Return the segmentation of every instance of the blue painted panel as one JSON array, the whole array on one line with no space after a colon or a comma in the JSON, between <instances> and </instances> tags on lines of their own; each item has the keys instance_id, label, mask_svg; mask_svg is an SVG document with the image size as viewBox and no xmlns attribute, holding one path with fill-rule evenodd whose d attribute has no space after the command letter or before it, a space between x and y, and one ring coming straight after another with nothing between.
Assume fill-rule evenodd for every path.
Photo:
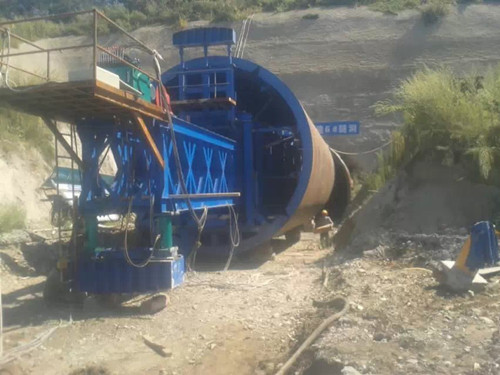
<instances>
[{"instance_id":1,"label":"blue painted panel","mask_svg":"<svg viewBox=\"0 0 500 375\"><path fill-rule=\"evenodd\" d=\"M472 270L483 268L487 265L495 265L499 260L499 256L498 241L495 232L494 226L489 221L482 221L475 224L474 225L471 231L471 245L469 254L466 261L466 266Z\"/></svg>"},{"instance_id":2,"label":"blue painted panel","mask_svg":"<svg viewBox=\"0 0 500 375\"><path fill-rule=\"evenodd\" d=\"M174 131L179 134L185 135L191 138L198 140L207 142L226 149L234 150L235 148L236 142L230 139L215 133L208 130L174 117Z\"/></svg>"},{"instance_id":3,"label":"blue painted panel","mask_svg":"<svg viewBox=\"0 0 500 375\"><path fill-rule=\"evenodd\" d=\"M77 275L76 286L79 291L97 294L122 293L147 293L171 289L183 283L185 270L184 258L180 255L175 258L154 258L146 267L138 268L128 264L124 258L122 249L109 249L100 253L96 259L80 260L77 265ZM134 250L129 253L133 261L139 263L148 256L148 250Z\"/></svg>"},{"instance_id":4,"label":"blue painted panel","mask_svg":"<svg viewBox=\"0 0 500 375\"><path fill-rule=\"evenodd\" d=\"M212 27L207 28L197 28L185 30L177 32L173 35L173 44L178 47L192 47L220 45L232 45L236 43L236 33L232 28Z\"/></svg>"}]
</instances>

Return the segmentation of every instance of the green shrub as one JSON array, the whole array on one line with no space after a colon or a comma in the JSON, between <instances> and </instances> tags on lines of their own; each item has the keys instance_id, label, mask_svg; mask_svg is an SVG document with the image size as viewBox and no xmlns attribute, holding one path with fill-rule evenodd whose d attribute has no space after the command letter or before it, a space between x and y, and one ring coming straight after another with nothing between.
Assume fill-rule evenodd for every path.
<instances>
[{"instance_id":1,"label":"green shrub","mask_svg":"<svg viewBox=\"0 0 500 375\"><path fill-rule=\"evenodd\" d=\"M442 19L445 15L449 13L450 7L450 2L443 0L433 0L421 8L421 12L422 20L427 24L433 24L437 22Z\"/></svg>"},{"instance_id":2,"label":"green shrub","mask_svg":"<svg viewBox=\"0 0 500 375\"><path fill-rule=\"evenodd\" d=\"M214 22L229 22L234 21L240 18L238 9L232 6L228 5L220 7L217 7L212 14L211 21Z\"/></svg>"},{"instance_id":3,"label":"green shrub","mask_svg":"<svg viewBox=\"0 0 500 375\"><path fill-rule=\"evenodd\" d=\"M420 0L376 0L369 6L374 10L389 14L397 14L402 11L406 9L411 9L416 8L421 4Z\"/></svg>"},{"instance_id":4,"label":"green shrub","mask_svg":"<svg viewBox=\"0 0 500 375\"><path fill-rule=\"evenodd\" d=\"M176 29L181 30L182 30L188 27L188 22L187 20L183 18L179 18L176 23L175 26Z\"/></svg>"},{"instance_id":5,"label":"green shrub","mask_svg":"<svg viewBox=\"0 0 500 375\"><path fill-rule=\"evenodd\" d=\"M14 110L4 108L0 108L0 147L11 152L22 152L22 148L11 146L23 144L27 146L38 150L46 162L53 162L54 154L53 138L52 134L46 127L39 118L18 112Z\"/></svg>"},{"instance_id":6,"label":"green shrub","mask_svg":"<svg viewBox=\"0 0 500 375\"><path fill-rule=\"evenodd\" d=\"M31 22L21 23L15 24L10 27L11 31L16 34L29 40L39 40L39 39L56 37L62 35L62 26L56 23L49 21L38 21L36 22Z\"/></svg>"},{"instance_id":7,"label":"green shrub","mask_svg":"<svg viewBox=\"0 0 500 375\"><path fill-rule=\"evenodd\" d=\"M428 158L448 164L459 163L468 169L471 175L483 181L496 184L500 182L500 65L486 72L483 77L473 73L462 78L446 68L421 70L405 81L397 91L393 100L377 103L376 113L383 115L398 112L403 114L404 123L401 132L404 138L404 160Z\"/></svg>"},{"instance_id":8,"label":"green shrub","mask_svg":"<svg viewBox=\"0 0 500 375\"><path fill-rule=\"evenodd\" d=\"M26 224L26 213L25 209L18 204L12 203L0 204L0 233L3 233L11 231L15 229L21 229L25 228Z\"/></svg>"},{"instance_id":9,"label":"green shrub","mask_svg":"<svg viewBox=\"0 0 500 375\"><path fill-rule=\"evenodd\" d=\"M391 143L387 150L382 150L377 153L377 168L375 172L370 174L364 179L364 183L369 190L377 190L384 186L388 180L392 178L402 166L411 159L411 155L407 153L405 136L399 131L394 131L391 135Z\"/></svg>"},{"instance_id":10,"label":"green shrub","mask_svg":"<svg viewBox=\"0 0 500 375\"><path fill-rule=\"evenodd\" d=\"M225 22L238 20L251 13L263 11L268 12L280 12L297 9L307 9L313 7L348 6L369 5L374 10L392 14L396 14L403 10L420 7L421 0L167 0L163 1L157 0L137 1L124 0L117 2L87 2L79 4L79 9L87 9L91 6L109 4L100 9L110 18L126 30L130 30L155 23L165 23L179 27L184 21L207 20L213 22ZM28 24L21 24L13 26L13 31L33 41L42 38L69 35L89 35L92 31L92 16L88 14L58 21L41 21ZM422 16L425 22L432 23L445 15L452 0L434 0L422 8ZM114 30L102 21L97 29L102 35ZM44 12L34 4L32 11L38 10L38 14L54 11L54 7L43 7ZM0 16L10 16L16 12L15 8L11 8L4 11L0 10ZM304 17L306 19L314 19L312 14Z\"/></svg>"},{"instance_id":11,"label":"green shrub","mask_svg":"<svg viewBox=\"0 0 500 375\"><path fill-rule=\"evenodd\" d=\"M319 18L319 14L314 14L311 13L304 15L302 18L306 20L315 20Z\"/></svg>"},{"instance_id":12,"label":"green shrub","mask_svg":"<svg viewBox=\"0 0 500 375\"><path fill-rule=\"evenodd\" d=\"M148 18L145 14L138 11L132 11L129 16L129 22L132 28L137 28L143 25L147 24Z\"/></svg>"}]
</instances>

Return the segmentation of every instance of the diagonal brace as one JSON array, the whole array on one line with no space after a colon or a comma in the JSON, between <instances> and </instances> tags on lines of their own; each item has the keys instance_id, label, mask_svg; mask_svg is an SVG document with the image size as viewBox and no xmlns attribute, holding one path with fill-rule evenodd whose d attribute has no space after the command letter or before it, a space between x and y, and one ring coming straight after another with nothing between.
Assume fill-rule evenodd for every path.
<instances>
[{"instance_id":1,"label":"diagonal brace","mask_svg":"<svg viewBox=\"0 0 500 375\"><path fill-rule=\"evenodd\" d=\"M162 156L157 147L155 142L148 129L141 115L136 112L132 112L132 115L139 127L148 145L163 170L165 167L165 163Z\"/></svg>"}]
</instances>

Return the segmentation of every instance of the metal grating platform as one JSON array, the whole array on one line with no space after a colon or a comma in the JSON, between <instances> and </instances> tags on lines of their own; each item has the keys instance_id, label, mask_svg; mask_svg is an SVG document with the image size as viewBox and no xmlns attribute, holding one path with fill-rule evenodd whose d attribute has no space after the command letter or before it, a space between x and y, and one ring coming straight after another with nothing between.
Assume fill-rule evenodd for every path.
<instances>
[{"instance_id":1,"label":"metal grating platform","mask_svg":"<svg viewBox=\"0 0 500 375\"><path fill-rule=\"evenodd\" d=\"M164 119L162 108L139 98L134 93L116 88L97 80L85 80L87 81L65 82L60 83L52 82L34 86L18 87L19 91L13 91L8 88L0 88L0 105L5 103L20 111L34 115L72 123L84 117L93 117L107 119L115 118L126 119L133 119L131 112L139 113L146 116L158 119Z\"/></svg>"}]
</instances>

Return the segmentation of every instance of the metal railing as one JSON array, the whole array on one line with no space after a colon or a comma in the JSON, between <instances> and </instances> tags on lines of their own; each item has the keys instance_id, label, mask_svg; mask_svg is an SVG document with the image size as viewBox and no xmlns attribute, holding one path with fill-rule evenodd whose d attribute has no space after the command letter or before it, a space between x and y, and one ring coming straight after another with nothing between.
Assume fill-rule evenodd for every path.
<instances>
[{"instance_id":1,"label":"metal railing","mask_svg":"<svg viewBox=\"0 0 500 375\"><path fill-rule=\"evenodd\" d=\"M13 20L0 22L0 34L6 44L6 34L9 39L14 39L36 49L37 50L9 52L5 53L5 45L1 46L4 52L0 56L0 68L12 69L30 75L48 82L52 80L51 71L51 64L54 53L58 53L85 49L92 49L92 69L93 79L96 80L99 54L104 54L108 55L113 59L138 71L145 75L153 82L160 83L157 77L114 53L114 49L99 44L99 36L106 35L110 33L118 33L127 38L133 45L126 48L137 48L144 51L156 59L158 55L155 50L151 49L101 12L93 8L93 10L30 18L21 20ZM15 33L10 30L12 26L37 22L49 21L53 22L71 19L77 17L82 17L89 16L87 25L91 31L85 36L90 37L90 42L60 47L45 48L39 43L35 42ZM38 54L46 54L45 70L45 74L40 74L22 67L14 65L9 62L9 58L16 58L29 57ZM109 32L99 31L101 25L106 25L105 29L110 30ZM11 49L10 40L9 42L9 50ZM153 63L151 67L155 71ZM61 23L62 26L69 24Z\"/></svg>"}]
</instances>

